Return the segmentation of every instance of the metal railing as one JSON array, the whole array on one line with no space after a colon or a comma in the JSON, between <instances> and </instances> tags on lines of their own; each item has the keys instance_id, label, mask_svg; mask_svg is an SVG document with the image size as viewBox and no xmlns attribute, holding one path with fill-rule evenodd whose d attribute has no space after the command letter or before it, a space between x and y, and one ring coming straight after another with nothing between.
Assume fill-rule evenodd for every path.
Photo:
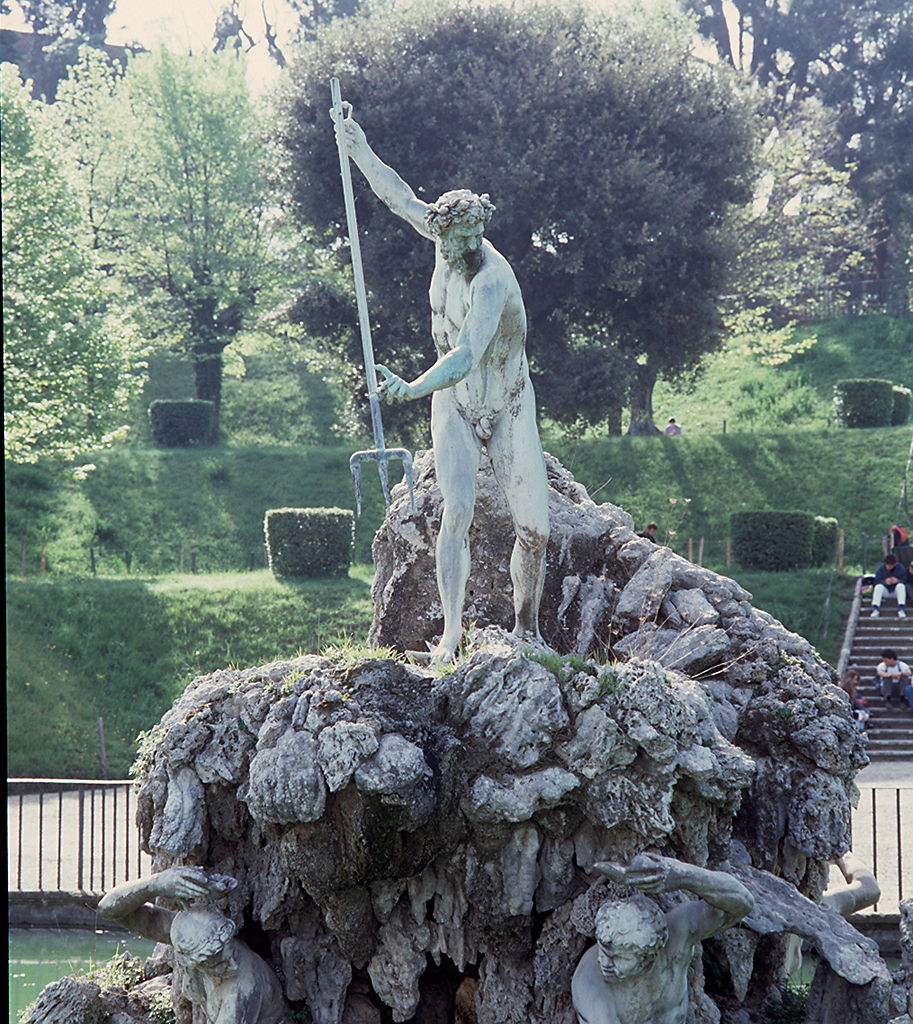
<instances>
[{"instance_id":1,"label":"metal railing","mask_svg":"<svg viewBox=\"0 0 913 1024\"><path fill-rule=\"evenodd\" d=\"M151 858L141 850L135 818L136 801L132 781L37 779L8 779L7 827L8 847L8 891L72 892L98 893L151 870Z\"/></svg>"},{"instance_id":2,"label":"metal railing","mask_svg":"<svg viewBox=\"0 0 913 1024\"><path fill-rule=\"evenodd\" d=\"M899 902L913 893L913 791L913 785L895 787L877 786L868 787L860 786L860 798L852 818L853 852L871 868L879 883L882 893L881 900L870 911L881 913L897 913Z\"/></svg>"}]
</instances>

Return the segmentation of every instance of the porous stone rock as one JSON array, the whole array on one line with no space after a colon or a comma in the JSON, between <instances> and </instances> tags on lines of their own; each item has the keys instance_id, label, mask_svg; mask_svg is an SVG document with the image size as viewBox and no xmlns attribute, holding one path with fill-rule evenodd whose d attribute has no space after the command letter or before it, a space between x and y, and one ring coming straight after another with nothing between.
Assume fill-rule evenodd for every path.
<instances>
[{"instance_id":1,"label":"porous stone rock","mask_svg":"<svg viewBox=\"0 0 913 1024\"><path fill-rule=\"evenodd\" d=\"M622 568L618 547L635 539L632 517L613 505L596 506L579 483L553 457L546 455L549 489L550 537L546 554L547 571L539 625L547 643L557 651L583 653L608 643L616 595L614 581L618 576L628 580L639 556L629 551ZM370 642L403 650L425 650L442 629L442 614L435 573L434 550L440 523L442 499L435 477L433 453L419 451L414 460L415 512L402 485L393 488L393 502L372 546L376 570L373 592L375 612L370 634ZM502 493L496 482L486 455L477 478L476 506L469 539L473 560L463 615L464 621L511 628L514 620L509 567L514 538L513 525ZM655 546L645 541L640 562Z\"/></svg>"},{"instance_id":2,"label":"porous stone rock","mask_svg":"<svg viewBox=\"0 0 913 1024\"><path fill-rule=\"evenodd\" d=\"M21 1024L104 1024L155 1024L161 1017L162 1003L156 1005L151 998L153 992L167 994L171 987L165 979L158 979L136 987L129 992L119 987L103 987L95 982L82 978L65 977L45 987L21 1019Z\"/></svg>"}]
</instances>

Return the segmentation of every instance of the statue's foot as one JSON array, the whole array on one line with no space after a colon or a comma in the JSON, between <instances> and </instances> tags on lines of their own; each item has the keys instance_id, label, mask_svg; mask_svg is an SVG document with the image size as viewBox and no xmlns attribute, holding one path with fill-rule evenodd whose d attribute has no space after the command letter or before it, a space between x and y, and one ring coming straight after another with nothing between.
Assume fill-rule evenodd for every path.
<instances>
[{"instance_id":1,"label":"statue's foot","mask_svg":"<svg viewBox=\"0 0 913 1024\"><path fill-rule=\"evenodd\" d=\"M459 644L459 637L454 641L448 641L442 638L438 645L431 650L430 655L430 661L432 666L440 666L452 663L455 659L456 651Z\"/></svg>"},{"instance_id":2,"label":"statue's foot","mask_svg":"<svg viewBox=\"0 0 913 1024\"><path fill-rule=\"evenodd\" d=\"M511 634L516 638L537 648L543 648L548 649L548 646L543 639L537 626L530 628L526 628L516 625Z\"/></svg>"}]
</instances>

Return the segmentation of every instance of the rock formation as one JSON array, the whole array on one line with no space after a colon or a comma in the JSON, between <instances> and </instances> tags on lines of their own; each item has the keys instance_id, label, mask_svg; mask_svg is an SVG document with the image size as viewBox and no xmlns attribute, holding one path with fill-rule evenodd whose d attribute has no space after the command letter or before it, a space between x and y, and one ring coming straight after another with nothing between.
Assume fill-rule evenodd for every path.
<instances>
[{"instance_id":1,"label":"rock formation","mask_svg":"<svg viewBox=\"0 0 913 1024\"><path fill-rule=\"evenodd\" d=\"M520 645L500 627L513 621L507 564L512 533L489 468L480 475L467 619L477 620L460 661L447 673L399 660L308 656L246 670L226 670L196 679L152 732L154 743L144 754L138 813L145 844L159 867L190 862L239 879L225 906L247 944L276 967L292 1005L308 1007L316 1024L452 1024L574 1024L569 985L576 962L592 940L594 915L604 896L628 894L590 870L596 860L626 860L648 848L703 866L735 868L817 902L827 881L828 862L848 850L854 772L867 761L847 701L810 645L752 605L743 587L634 535L630 516L609 505L598 505L550 458L552 532L541 626L552 651ZM374 641L412 650L433 639L436 626L433 550L436 507L433 468L427 455L416 461L416 515L400 495L376 540ZM699 958L692 971L692 1024L756 1020L781 982L785 938L779 925L760 919L727 933L711 953L722 967L706 985ZM833 968L856 987L884 977L873 970L868 947L856 957L833 954Z\"/></svg>"}]
</instances>

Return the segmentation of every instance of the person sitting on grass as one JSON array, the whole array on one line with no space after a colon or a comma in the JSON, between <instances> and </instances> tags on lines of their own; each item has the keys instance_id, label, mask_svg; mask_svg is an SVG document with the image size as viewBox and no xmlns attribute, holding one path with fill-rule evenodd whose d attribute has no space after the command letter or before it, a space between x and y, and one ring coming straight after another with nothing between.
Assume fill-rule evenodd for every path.
<instances>
[{"instance_id":1,"label":"person sitting on grass","mask_svg":"<svg viewBox=\"0 0 913 1024\"><path fill-rule=\"evenodd\" d=\"M908 664L898 659L896 652L892 649L883 649L882 654L882 660L876 668L876 686L880 686L880 691L887 704L892 704L895 698L899 698L911 681L911 670Z\"/></svg>"},{"instance_id":2,"label":"person sitting on grass","mask_svg":"<svg viewBox=\"0 0 913 1024\"><path fill-rule=\"evenodd\" d=\"M907 569L898 562L894 555L888 554L875 574L871 618L879 617L881 603L886 595L895 596L898 604L898 617L906 617L905 607L906 595Z\"/></svg>"}]
</instances>

